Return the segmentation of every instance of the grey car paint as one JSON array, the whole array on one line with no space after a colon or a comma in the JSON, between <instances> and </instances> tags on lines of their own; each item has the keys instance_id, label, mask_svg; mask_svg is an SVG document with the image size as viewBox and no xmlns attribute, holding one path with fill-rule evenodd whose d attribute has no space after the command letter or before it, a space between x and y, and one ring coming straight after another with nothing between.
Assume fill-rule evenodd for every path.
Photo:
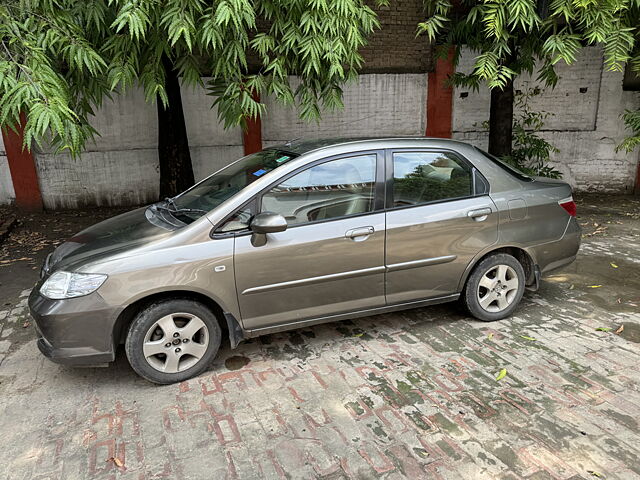
<instances>
[{"instance_id":1,"label":"grey car paint","mask_svg":"<svg viewBox=\"0 0 640 480\"><path fill-rule=\"evenodd\" d=\"M381 212L369 215L350 217L328 222L297 226L270 238L266 245L260 248L253 247L247 235L236 238L235 262L237 289L243 326L250 330L273 326L279 323L287 324L310 318L377 307L385 305L384 286L384 236L385 214ZM347 231L368 227L372 231L365 237L347 238Z\"/></svg>"},{"instance_id":2,"label":"grey car paint","mask_svg":"<svg viewBox=\"0 0 640 480\"><path fill-rule=\"evenodd\" d=\"M498 241L498 218L497 209L488 195L464 199L454 200L445 204L434 204L391 210L387 213L387 239L386 258L388 274L386 278L388 303L397 303L426 298L442 296L457 292L458 282L467 266L479 250L489 248ZM470 217L469 214L484 209L489 213L476 217Z\"/></svg>"},{"instance_id":3,"label":"grey car paint","mask_svg":"<svg viewBox=\"0 0 640 480\"><path fill-rule=\"evenodd\" d=\"M580 230L577 222L558 206L558 200L571 196L571 188L566 183L542 179L526 182L513 177L468 144L449 140L418 138L393 138L339 141L296 142L278 147L300 155L266 174L194 222L181 228L147 220L148 209L139 209L91 227L58 248L49 259L43 278L30 295L30 308L40 335L39 348L52 360L74 364L111 362L132 306L153 296L181 292L209 300L228 320L233 340L308 324L457 299L474 264L486 254L501 247L516 247L526 252L536 270L543 273L573 261L580 244ZM489 194L413 207L387 210L379 202L373 213L296 226L279 233L268 233L265 246L253 247L250 233L214 235L213 230L228 216L282 178L316 162L359 152L378 152L378 177L388 175L388 153L400 149L443 149L453 151L473 164L490 184ZM43 281L53 272L60 270L108 274L108 280L95 292L84 297L50 301L38 292ZM535 282L534 269L529 269L529 283ZM352 231L360 232L354 239L348 235Z\"/></svg>"},{"instance_id":4,"label":"grey car paint","mask_svg":"<svg viewBox=\"0 0 640 480\"><path fill-rule=\"evenodd\" d=\"M126 252L137 246L141 246L149 242L169 235L174 228L167 224L163 227L149 222L146 214L147 208L140 208L104 221L80 232L69 239L53 252L44 268L51 268L54 264L57 269L69 269L74 270L76 266L80 267L88 261L95 261L99 258L109 257L120 252Z\"/></svg>"}]
</instances>

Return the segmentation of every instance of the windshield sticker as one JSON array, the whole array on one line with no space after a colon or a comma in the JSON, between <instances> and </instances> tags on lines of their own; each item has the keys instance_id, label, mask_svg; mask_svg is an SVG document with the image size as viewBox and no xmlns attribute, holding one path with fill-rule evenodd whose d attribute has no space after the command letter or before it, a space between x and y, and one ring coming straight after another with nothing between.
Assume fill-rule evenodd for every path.
<instances>
[{"instance_id":1,"label":"windshield sticker","mask_svg":"<svg viewBox=\"0 0 640 480\"><path fill-rule=\"evenodd\" d=\"M275 160L277 163L281 163L286 161L290 159L290 157L285 155L285 156L280 157Z\"/></svg>"},{"instance_id":2,"label":"windshield sticker","mask_svg":"<svg viewBox=\"0 0 640 480\"><path fill-rule=\"evenodd\" d=\"M266 171L268 170L260 169L255 172L253 172L253 175L258 177L268 172Z\"/></svg>"}]
</instances>

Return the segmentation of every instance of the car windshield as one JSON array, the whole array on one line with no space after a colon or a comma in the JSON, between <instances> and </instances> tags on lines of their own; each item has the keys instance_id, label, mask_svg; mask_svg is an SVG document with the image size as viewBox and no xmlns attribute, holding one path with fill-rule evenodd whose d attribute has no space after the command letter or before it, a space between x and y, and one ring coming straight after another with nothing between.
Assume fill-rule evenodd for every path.
<instances>
[{"instance_id":1,"label":"car windshield","mask_svg":"<svg viewBox=\"0 0 640 480\"><path fill-rule=\"evenodd\" d=\"M242 158L209 177L173 199L167 199L168 207L175 212L180 219L190 223L216 207L265 174L286 163L298 155L275 149L268 149Z\"/></svg>"}]
</instances>

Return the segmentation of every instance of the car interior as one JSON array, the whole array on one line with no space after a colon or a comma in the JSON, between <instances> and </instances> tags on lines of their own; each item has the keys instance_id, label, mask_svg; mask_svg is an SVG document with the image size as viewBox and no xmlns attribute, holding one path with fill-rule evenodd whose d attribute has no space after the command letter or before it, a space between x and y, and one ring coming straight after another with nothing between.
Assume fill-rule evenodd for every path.
<instances>
[{"instance_id":1,"label":"car interior","mask_svg":"<svg viewBox=\"0 0 640 480\"><path fill-rule=\"evenodd\" d=\"M394 181L393 194L395 207L408 206L431 202L449 198L457 198L472 195L472 187L471 172L467 165L458 162L444 153L422 152L395 153L393 157L394 167Z\"/></svg>"},{"instance_id":2,"label":"car interior","mask_svg":"<svg viewBox=\"0 0 640 480\"><path fill-rule=\"evenodd\" d=\"M375 185L375 154L357 157L345 158L316 165L286 180L262 196L262 211L269 211L282 214L290 225L299 224L367 212L373 209Z\"/></svg>"}]
</instances>

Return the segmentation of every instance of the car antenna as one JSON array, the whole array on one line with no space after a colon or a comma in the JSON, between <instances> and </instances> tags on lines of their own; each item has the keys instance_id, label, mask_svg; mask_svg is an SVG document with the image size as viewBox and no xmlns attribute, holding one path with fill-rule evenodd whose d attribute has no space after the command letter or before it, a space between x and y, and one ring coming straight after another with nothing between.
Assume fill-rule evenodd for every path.
<instances>
[{"instance_id":1,"label":"car antenna","mask_svg":"<svg viewBox=\"0 0 640 480\"><path fill-rule=\"evenodd\" d=\"M302 137L297 137L288 141L284 144L286 147L290 147L292 144L298 140L302 139Z\"/></svg>"}]
</instances>

